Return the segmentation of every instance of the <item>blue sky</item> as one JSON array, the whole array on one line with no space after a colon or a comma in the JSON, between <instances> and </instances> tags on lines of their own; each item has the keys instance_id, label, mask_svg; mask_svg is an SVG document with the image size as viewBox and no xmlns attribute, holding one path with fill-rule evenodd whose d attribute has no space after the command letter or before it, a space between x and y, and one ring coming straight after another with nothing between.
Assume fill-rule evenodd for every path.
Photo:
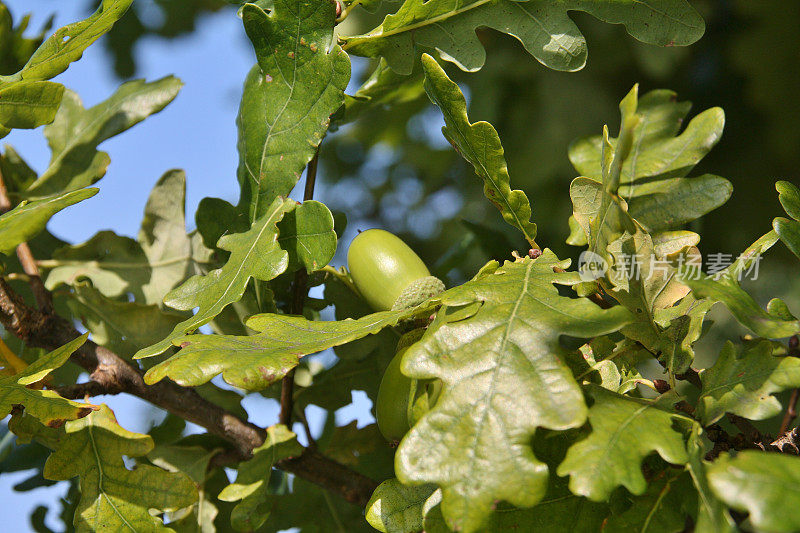
<instances>
[{"instance_id":1,"label":"blue sky","mask_svg":"<svg viewBox=\"0 0 800 533\"><path fill-rule=\"evenodd\" d=\"M106 175L98 184L101 193L55 216L49 229L69 242L83 242L99 230L110 229L124 235L135 236L150 189L164 172L180 167L187 172L187 223L191 229L197 204L205 196L219 197L235 202L238 198L236 136L235 122L242 83L254 60L252 49L233 9L201 18L196 33L173 40L149 38L140 41L136 50L139 67L138 77L153 80L172 74L182 79L185 85L175 101L159 114L100 146L110 154L112 162ZM95 45L88 49L83 58L56 79L79 94L87 108L111 96L120 83L111 70L104 47ZM38 505L53 505L66 491L63 483L50 488L21 493L12 491L11 487L29 475L23 473L0 476L0 513L5 531L29 531L28 515ZM30 28L37 30L52 12L56 14L55 26L59 27L84 17L87 1L21 0L4 0L16 20L24 13L34 13ZM97 403L104 402L111 406L123 426L134 431L146 431L157 414L144 402L125 395L93 399ZM41 171L48 165L50 154L41 129L30 131L13 131L2 143L13 145L34 169ZM254 394L244 402L253 422L266 427L277 420L278 406L272 401ZM356 404L337 413L337 420L344 423L357 417L363 424L371 420L367 398L358 392ZM46 521L51 528L60 530L59 522L51 517ZM320 422L319 413L309 412L309 418Z\"/></svg>"}]
</instances>

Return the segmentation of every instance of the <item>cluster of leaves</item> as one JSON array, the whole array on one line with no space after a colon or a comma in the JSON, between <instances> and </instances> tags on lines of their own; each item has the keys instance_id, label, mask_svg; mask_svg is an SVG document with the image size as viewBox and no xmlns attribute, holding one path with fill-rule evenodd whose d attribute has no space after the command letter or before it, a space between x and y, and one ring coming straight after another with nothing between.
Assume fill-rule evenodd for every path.
<instances>
[{"instance_id":1,"label":"cluster of leaves","mask_svg":"<svg viewBox=\"0 0 800 533\"><path fill-rule=\"evenodd\" d=\"M469 122L466 98L429 51L467 71L480 70L485 56L474 29L491 27L512 35L541 63L556 70L577 70L586 63L586 41L567 13L582 10L606 22L623 24L634 38L657 45L689 45L703 35L703 21L684 0L551 2L406 0L371 33L335 39L334 26L364 1L339 6L326 0L244 2L239 13L258 60L245 80L238 120L240 202L235 206L214 197L200 202L194 231L186 233L184 174L169 170L154 187L136 240L103 230L83 244L61 243L44 229L52 214L93 195L111 160L98 145L166 107L182 86L177 79L128 82L106 101L86 110L77 96L51 80L126 13L132 0L104 0L95 14L48 37L25 38L2 7L1 62L14 72L0 77L0 123L4 130L43 126L53 159L39 175L9 146L0 160L3 182L14 207L0 217L0 247L7 275L22 273L10 254L25 241L35 250L58 312L82 324L95 342L142 366L148 385L168 378L245 419L241 393L278 396L276 382L294 374L296 412L313 403L330 413L350 402L352 390L363 390L372 401L401 331L410 322L425 323L425 333L403 356L402 371L411 378L441 380L443 393L394 449L372 425L336 427L331 416L314 444L321 453L381 483L363 512L302 479L291 479L275 465L304 451L290 427L274 424L231 483L213 458L231 445L209 435L184 436L184 422L171 416L144 436L122 428L109 408L64 400L54 390L76 378L61 368L86 336L47 354L24 352L32 364L21 370L9 368L13 353L3 347L0 407L18 441L0 439L3 472L24 463L39 467L45 481L74 480L67 515L77 529L204 530L315 531L327 519L345 531L380 531L647 530L682 531L688 522L698 531L796 531L799 518L783 511L796 503L800 458L754 450L730 454L720 452L764 443L737 439L736 428L780 414L782 403L775 394L800 387L798 348L779 341L800 332L800 322L778 298L763 308L739 284L744 275L779 239L800 258L800 189L787 182L778 182L779 199L787 214L726 269L708 277L689 268L699 256L699 235L684 228L728 200L733 186L722 177L691 172L721 137L725 116L718 107L702 112L682 127L690 108L669 91L631 92L621 101L621 131L580 140L570 147L569 158L579 175L568 188L573 207L568 241L605 266L602 272L576 268L537 244L532 201L512 185L499 135L489 122ZM532 253L486 264L472 279L410 309L370 313L345 273L329 266L344 226L321 201L288 199L305 170L312 184L320 145L334 122L356 122L365 110L403 104L418 94L421 76L424 90L445 118L444 136L480 177L486 197L526 242ZM715 364L698 374L692 367L709 309L720 301L754 336L724 345ZM344 95L350 76L350 53L378 59L374 73L353 96ZM298 297L299 283L324 287L324 299ZM308 356L333 348L336 362L325 367ZM659 382L642 370L657 360L668 380ZM335 320L321 320L327 306L334 306ZM210 383L220 374L225 387Z\"/></svg>"}]
</instances>

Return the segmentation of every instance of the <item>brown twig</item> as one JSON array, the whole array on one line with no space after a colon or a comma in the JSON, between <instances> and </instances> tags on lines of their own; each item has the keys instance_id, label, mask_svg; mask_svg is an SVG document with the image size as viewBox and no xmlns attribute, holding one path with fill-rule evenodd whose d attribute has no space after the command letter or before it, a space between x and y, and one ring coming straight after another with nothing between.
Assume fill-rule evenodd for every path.
<instances>
[{"instance_id":1,"label":"brown twig","mask_svg":"<svg viewBox=\"0 0 800 533\"><path fill-rule=\"evenodd\" d=\"M791 424L797 415L797 407L798 399L800 396L800 389L796 388L792 392L782 422L779 434L781 436L786 434ZM796 358L800 357L800 339L797 334L789 338L787 356Z\"/></svg>"},{"instance_id":2,"label":"brown twig","mask_svg":"<svg viewBox=\"0 0 800 533\"><path fill-rule=\"evenodd\" d=\"M377 487L377 483L371 479L356 473L344 466L324 456L315 450L307 447L299 457L284 460L277 463L278 467L314 483L333 492L341 495L344 499L361 507L365 507L374 491Z\"/></svg>"},{"instance_id":3,"label":"brown twig","mask_svg":"<svg viewBox=\"0 0 800 533\"><path fill-rule=\"evenodd\" d=\"M121 390L111 391L104 385L95 381L90 381L78 384L61 386L56 388L55 390L61 397L74 400L91 398L89 397L111 394L116 394L122 392Z\"/></svg>"},{"instance_id":4,"label":"brown twig","mask_svg":"<svg viewBox=\"0 0 800 533\"><path fill-rule=\"evenodd\" d=\"M236 457L240 460L250 457L253 449L263 444L266 434L264 430L239 418L203 398L192 389L179 386L168 379L149 386L144 383L142 371L106 348L87 340L70 358L90 373L91 382L60 388L65 397L78 399L94 395L126 393L132 394L187 420L206 428L209 432L224 438L234 445L235 457L228 452L228 458ZM60 347L79 336L78 332L69 321L53 313L52 296L42 282L38 267L27 243L17 246L17 254L25 272L30 278L30 282L39 310L31 308L10 287L4 279L0 278L0 320L5 328L30 346L53 350ZM279 467L339 494L352 503L365 506L378 483L324 456L312 449L307 449L301 456L278 463ZM296 275L294 309L301 314L306 294L306 272L302 270ZM317 164L318 151L307 168L306 199L310 199L313 193ZM5 212L12 209L8 194L0 172L0 211ZM284 378L284 388L288 387L289 401L285 404L282 391L282 423L289 423L283 421L283 410L286 405L291 414L293 373Z\"/></svg>"},{"instance_id":5,"label":"brown twig","mask_svg":"<svg viewBox=\"0 0 800 533\"><path fill-rule=\"evenodd\" d=\"M98 385L86 386L97 394L103 387L103 394L129 393L203 427L233 444L239 461L249 457L253 449L263 444L266 434L264 430L243 420L199 396L193 389L182 387L167 379L149 386L144 383L142 371L106 348L88 341L71 356L71 360L90 372L90 379ZM0 277L0 320L5 328L30 346L53 350L80 336L71 323L58 315L44 313L29 306ZM279 464L280 468L335 491L353 503L361 504L366 502L377 485L375 481L316 453L304 454L298 458Z\"/></svg>"},{"instance_id":6,"label":"brown twig","mask_svg":"<svg viewBox=\"0 0 800 533\"><path fill-rule=\"evenodd\" d=\"M291 429L291 423L293 408L294 380L295 370L291 369L282 380L281 389L279 422ZM302 267L295 272L295 278L292 287L292 300L290 312L295 315L302 315L307 294L307 282L308 278L306 269ZM315 185L318 166L319 146L307 167L303 200L307 201L313 199Z\"/></svg>"},{"instance_id":7,"label":"brown twig","mask_svg":"<svg viewBox=\"0 0 800 533\"><path fill-rule=\"evenodd\" d=\"M727 413L726 416L731 423L740 430L746 439L750 442L755 443L763 440L760 431L748 420L740 416L731 413Z\"/></svg>"},{"instance_id":8,"label":"brown twig","mask_svg":"<svg viewBox=\"0 0 800 533\"><path fill-rule=\"evenodd\" d=\"M790 431L783 434L769 444L769 448L773 449L782 453L794 455L800 455L800 428L796 427Z\"/></svg>"}]
</instances>

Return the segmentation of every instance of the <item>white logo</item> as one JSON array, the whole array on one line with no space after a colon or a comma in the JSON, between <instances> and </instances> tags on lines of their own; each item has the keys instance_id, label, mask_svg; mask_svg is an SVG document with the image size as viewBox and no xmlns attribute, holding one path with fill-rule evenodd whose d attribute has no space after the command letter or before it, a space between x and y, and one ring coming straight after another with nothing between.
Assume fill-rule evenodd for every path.
<instances>
[{"instance_id":1,"label":"white logo","mask_svg":"<svg viewBox=\"0 0 800 533\"><path fill-rule=\"evenodd\" d=\"M608 270L608 265L607 261L596 253L586 250L581 253L579 257L578 264L581 279L585 281L593 281L602 278Z\"/></svg>"}]
</instances>

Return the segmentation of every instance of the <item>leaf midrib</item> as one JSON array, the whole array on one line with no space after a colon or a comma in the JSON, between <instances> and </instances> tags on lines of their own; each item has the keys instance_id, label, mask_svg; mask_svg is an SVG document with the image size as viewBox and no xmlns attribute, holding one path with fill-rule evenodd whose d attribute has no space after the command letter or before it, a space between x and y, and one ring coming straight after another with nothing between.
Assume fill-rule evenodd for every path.
<instances>
[{"instance_id":1,"label":"leaf midrib","mask_svg":"<svg viewBox=\"0 0 800 533\"><path fill-rule=\"evenodd\" d=\"M98 493L104 497L114 511L119 517L125 526L126 526L132 531L136 532L136 529L131 525L123 514L122 514L113 501L106 492L103 486L104 476L104 472L101 459L97 450L97 444L93 432L93 425L87 425L88 434L98 471L98 480L97 484L98 488Z\"/></svg>"}]
</instances>

